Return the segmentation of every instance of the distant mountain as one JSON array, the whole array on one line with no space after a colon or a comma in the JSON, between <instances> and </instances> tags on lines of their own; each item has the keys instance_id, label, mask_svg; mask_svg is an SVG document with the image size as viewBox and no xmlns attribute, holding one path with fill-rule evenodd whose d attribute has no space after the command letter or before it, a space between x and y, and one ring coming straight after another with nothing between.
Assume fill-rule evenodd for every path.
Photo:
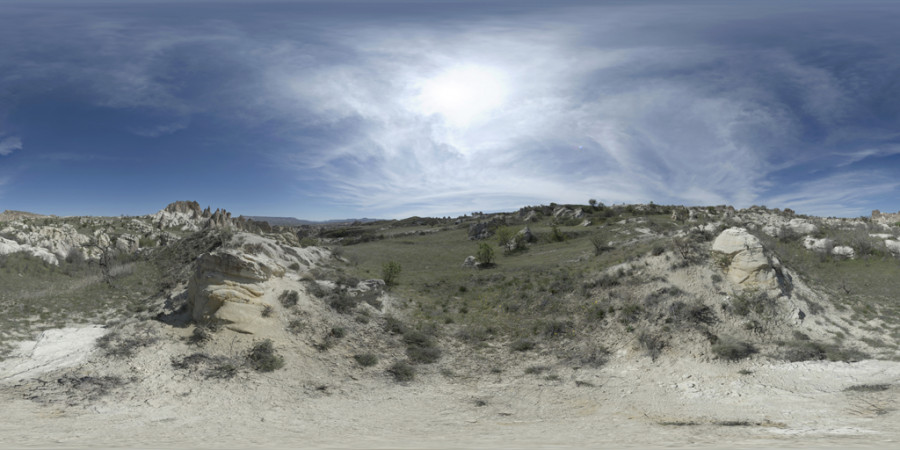
<instances>
[{"instance_id":1,"label":"distant mountain","mask_svg":"<svg viewBox=\"0 0 900 450\"><path fill-rule=\"evenodd\" d=\"M344 223L363 222L373 222L381 219L364 218L356 219L338 219L322 221L317 221L303 220L291 217L280 217L258 216L245 216L252 220L266 222L274 226L290 226L313 225L320 225Z\"/></svg>"}]
</instances>

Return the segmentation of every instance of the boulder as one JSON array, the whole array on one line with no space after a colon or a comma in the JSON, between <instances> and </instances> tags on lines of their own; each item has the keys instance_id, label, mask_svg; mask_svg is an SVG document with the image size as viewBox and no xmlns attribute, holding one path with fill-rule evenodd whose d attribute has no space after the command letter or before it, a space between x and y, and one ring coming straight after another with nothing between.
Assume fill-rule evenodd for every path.
<instances>
[{"instance_id":1,"label":"boulder","mask_svg":"<svg viewBox=\"0 0 900 450\"><path fill-rule=\"evenodd\" d=\"M819 239L814 238L810 236L806 236L803 241L804 247L810 250L822 253L829 253L833 251L834 245L833 240L825 238Z\"/></svg>"},{"instance_id":2,"label":"boulder","mask_svg":"<svg viewBox=\"0 0 900 450\"><path fill-rule=\"evenodd\" d=\"M851 259L855 258L855 252L853 248L848 246L836 246L832 248L831 254L835 256L844 258Z\"/></svg>"},{"instance_id":3,"label":"boulder","mask_svg":"<svg viewBox=\"0 0 900 450\"><path fill-rule=\"evenodd\" d=\"M470 225L468 231L468 238L471 240L482 240L490 238L494 233L490 228L488 223L479 222L474 224Z\"/></svg>"},{"instance_id":4,"label":"boulder","mask_svg":"<svg viewBox=\"0 0 900 450\"><path fill-rule=\"evenodd\" d=\"M527 223L530 222L535 222L539 220L537 211L531 210L523 217L523 221Z\"/></svg>"},{"instance_id":5,"label":"boulder","mask_svg":"<svg viewBox=\"0 0 900 450\"><path fill-rule=\"evenodd\" d=\"M788 228L795 233L803 235L808 234L814 234L818 231L818 227L807 220L803 219L796 218L790 220L787 225Z\"/></svg>"},{"instance_id":6,"label":"boulder","mask_svg":"<svg viewBox=\"0 0 900 450\"><path fill-rule=\"evenodd\" d=\"M57 256L43 248L33 246L26 244L20 244L14 241L0 237L0 255L4 255L13 253L22 252L27 253L46 262L47 264L58 265L59 263Z\"/></svg>"},{"instance_id":7,"label":"boulder","mask_svg":"<svg viewBox=\"0 0 900 450\"><path fill-rule=\"evenodd\" d=\"M139 239L135 236L128 234L124 234L119 236L115 238L115 248L122 252L129 253L135 253L139 248Z\"/></svg>"},{"instance_id":8,"label":"boulder","mask_svg":"<svg viewBox=\"0 0 900 450\"><path fill-rule=\"evenodd\" d=\"M478 264L475 257L470 255L471 256L466 257L462 265L462 267L471 268L476 268Z\"/></svg>"},{"instance_id":9,"label":"boulder","mask_svg":"<svg viewBox=\"0 0 900 450\"><path fill-rule=\"evenodd\" d=\"M730 228L723 231L715 240L712 247L712 251L718 254L723 259L727 280L742 290L777 291L785 290L782 284L783 277L780 273L780 263L775 259L768 256L758 238L749 233L743 228Z\"/></svg>"},{"instance_id":10,"label":"boulder","mask_svg":"<svg viewBox=\"0 0 900 450\"><path fill-rule=\"evenodd\" d=\"M900 242L893 240L888 239L884 241L886 247L892 254L896 255L900 255Z\"/></svg>"}]
</instances>

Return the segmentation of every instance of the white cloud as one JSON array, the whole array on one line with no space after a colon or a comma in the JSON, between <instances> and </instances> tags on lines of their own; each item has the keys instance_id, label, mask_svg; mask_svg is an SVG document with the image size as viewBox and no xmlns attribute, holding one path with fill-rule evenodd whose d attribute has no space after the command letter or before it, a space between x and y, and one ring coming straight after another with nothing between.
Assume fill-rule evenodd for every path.
<instances>
[{"instance_id":1,"label":"white cloud","mask_svg":"<svg viewBox=\"0 0 900 450\"><path fill-rule=\"evenodd\" d=\"M0 139L0 156L5 156L9 155L14 152L12 151L21 150L23 147L22 141L19 137L11 136Z\"/></svg>"},{"instance_id":2,"label":"white cloud","mask_svg":"<svg viewBox=\"0 0 900 450\"><path fill-rule=\"evenodd\" d=\"M290 159L300 172L319 170L319 180L333 188L329 195L360 208L387 211L403 209L403 205L455 200L471 209L509 208L522 201L581 201L594 196L606 202L643 201L750 205L759 199L767 173L780 165L790 165L807 156L783 152L783 144L796 142L802 130L794 112L769 93L764 81L740 74L741 68L707 69L729 58L728 49L711 47L683 50L647 46L629 49L602 49L572 42L575 23L565 28L535 26L536 31L479 32L476 28L447 33L404 28L401 39L363 30L335 42L358 60L334 65L308 65L303 70L272 64L270 104L287 115L295 110L298 125L305 127L353 127L340 141L316 145L298 144L299 154ZM448 123L438 115L422 115L416 102L419 86L428 86L429 77L459 65L480 65L510 80L504 102L473 122L455 118ZM806 99L803 104L818 111L839 106L842 100L823 74L807 74L803 66L780 53L754 53L760 63L771 62L796 80L796 90L806 98L824 97L825 107ZM667 74L675 69L693 73L692 79Z\"/></svg>"},{"instance_id":3,"label":"white cloud","mask_svg":"<svg viewBox=\"0 0 900 450\"><path fill-rule=\"evenodd\" d=\"M793 209L806 214L824 216L851 217L867 215L871 212L859 206L885 196L900 189L900 181L886 173L870 171L851 171L827 176L817 179L798 183L794 186L785 189L784 193L774 195L765 199L769 206L776 205Z\"/></svg>"}]
</instances>

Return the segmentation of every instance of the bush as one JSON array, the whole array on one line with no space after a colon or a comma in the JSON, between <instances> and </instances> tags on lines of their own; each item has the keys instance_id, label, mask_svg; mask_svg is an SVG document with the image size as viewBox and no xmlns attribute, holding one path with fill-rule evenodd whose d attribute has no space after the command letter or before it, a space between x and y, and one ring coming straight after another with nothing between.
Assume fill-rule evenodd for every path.
<instances>
[{"instance_id":1,"label":"bush","mask_svg":"<svg viewBox=\"0 0 900 450\"><path fill-rule=\"evenodd\" d=\"M646 332L642 332L638 337L638 341L643 349L646 351L648 356L654 361L659 357L666 345L665 341L660 336Z\"/></svg>"},{"instance_id":2,"label":"bush","mask_svg":"<svg viewBox=\"0 0 900 450\"><path fill-rule=\"evenodd\" d=\"M564 233L560 231L559 227L557 225L553 225L551 229L550 237L549 238L551 242L561 242L566 241L567 237Z\"/></svg>"},{"instance_id":3,"label":"bush","mask_svg":"<svg viewBox=\"0 0 900 450\"><path fill-rule=\"evenodd\" d=\"M412 381L415 377L415 368L407 362L403 361L398 361L391 365L386 371L391 374L397 382L403 382Z\"/></svg>"},{"instance_id":4,"label":"bush","mask_svg":"<svg viewBox=\"0 0 900 450\"><path fill-rule=\"evenodd\" d=\"M376 365L378 361L378 356L372 353L366 353L362 354L357 354L353 356L354 360L362 367L370 367Z\"/></svg>"},{"instance_id":5,"label":"bush","mask_svg":"<svg viewBox=\"0 0 900 450\"><path fill-rule=\"evenodd\" d=\"M276 353L273 343L270 339L266 339L253 346L247 356L248 364L255 370L259 372L270 372L284 367L284 361L282 357Z\"/></svg>"},{"instance_id":6,"label":"bush","mask_svg":"<svg viewBox=\"0 0 900 450\"><path fill-rule=\"evenodd\" d=\"M142 248L149 248L157 246L157 241L154 239L150 237L141 237L139 240L139 247Z\"/></svg>"},{"instance_id":7,"label":"bush","mask_svg":"<svg viewBox=\"0 0 900 450\"><path fill-rule=\"evenodd\" d=\"M301 239L300 239L299 243L302 248L306 248L311 246L315 246L319 245L319 241L315 238L308 236Z\"/></svg>"},{"instance_id":8,"label":"bush","mask_svg":"<svg viewBox=\"0 0 900 450\"><path fill-rule=\"evenodd\" d=\"M723 338L711 347L712 352L719 358L731 361L737 361L748 357L758 352L752 344L732 339Z\"/></svg>"},{"instance_id":9,"label":"bush","mask_svg":"<svg viewBox=\"0 0 900 450\"><path fill-rule=\"evenodd\" d=\"M407 355L410 361L415 363L430 364L439 360L441 356L441 350L436 346L432 337L420 331L407 331L404 335L403 339L407 346Z\"/></svg>"},{"instance_id":10,"label":"bush","mask_svg":"<svg viewBox=\"0 0 900 450\"><path fill-rule=\"evenodd\" d=\"M536 345L533 341L526 339L520 339L515 341L511 345L511 349L514 351L525 352L534 349Z\"/></svg>"},{"instance_id":11,"label":"bush","mask_svg":"<svg viewBox=\"0 0 900 450\"><path fill-rule=\"evenodd\" d=\"M278 296L279 300L284 307L287 308L297 305L299 300L299 292L292 290L285 290Z\"/></svg>"},{"instance_id":12,"label":"bush","mask_svg":"<svg viewBox=\"0 0 900 450\"><path fill-rule=\"evenodd\" d=\"M492 247L486 243L479 243L479 247L475 257L477 262L483 267L487 267L493 265L494 255L494 251Z\"/></svg>"},{"instance_id":13,"label":"bush","mask_svg":"<svg viewBox=\"0 0 900 450\"><path fill-rule=\"evenodd\" d=\"M400 264L394 261L390 261L383 264L382 269L382 278L384 281L386 286L393 286L397 283L397 279L402 269Z\"/></svg>"},{"instance_id":14,"label":"bush","mask_svg":"<svg viewBox=\"0 0 900 450\"><path fill-rule=\"evenodd\" d=\"M590 239L595 251L595 255L599 255L603 253L613 249L613 247L608 246L605 239L601 236L595 236Z\"/></svg>"},{"instance_id":15,"label":"bush","mask_svg":"<svg viewBox=\"0 0 900 450\"><path fill-rule=\"evenodd\" d=\"M834 344L826 344L809 340L796 340L786 343L781 343L785 348L783 349L782 358L792 362L825 360L850 362L862 360L868 357L864 352L852 349L846 349Z\"/></svg>"}]
</instances>

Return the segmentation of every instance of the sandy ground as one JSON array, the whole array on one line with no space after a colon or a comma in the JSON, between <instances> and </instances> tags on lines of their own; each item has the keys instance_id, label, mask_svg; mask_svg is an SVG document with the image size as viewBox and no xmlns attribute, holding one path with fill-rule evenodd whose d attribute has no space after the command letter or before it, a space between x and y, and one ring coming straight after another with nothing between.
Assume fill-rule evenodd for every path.
<instances>
[{"instance_id":1,"label":"sandy ground","mask_svg":"<svg viewBox=\"0 0 900 450\"><path fill-rule=\"evenodd\" d=\"M600 369L555 368L542 375L525 374L522 366L467 378L430 368L411 383L399 384L384 373L384 367L348 370L338 362L342 355L306 355L287 359L287 368L268 374L245 372L230 380L211 379L170 369L171 343L160 343L112 370L108 359L93 354L90 337L98 335L97 327L48 331L35 343L23 343L17 356L0 363L0 447L246 448L253 447L406 448L900 448L900 412L896 411L900 390L900 362L873 361L854 363L706 363L619 356ZM73 387L72 380L109 373L128 378L128 382L100 396L92 386ZM875 392L845 391L848 387L861 384L890 386Z\"/></svg>"}]
</instances>

